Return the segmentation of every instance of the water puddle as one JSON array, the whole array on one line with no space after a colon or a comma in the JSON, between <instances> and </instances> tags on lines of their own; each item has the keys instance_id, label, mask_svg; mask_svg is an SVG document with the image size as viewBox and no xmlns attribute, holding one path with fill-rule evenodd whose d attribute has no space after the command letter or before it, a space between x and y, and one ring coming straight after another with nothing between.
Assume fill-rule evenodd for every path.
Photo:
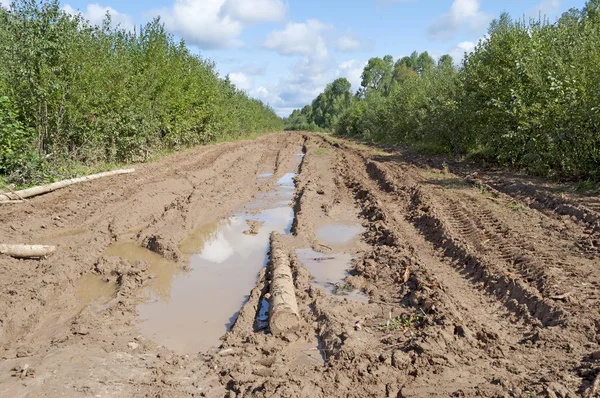
<instances>
[{"instance_id":1,"label":"water puddle","mask_svg":"<svg viewBox=\"0 0 600 398\"><path fill-rule=\"evenodd\" d=\"M85 274L78 279L75 283L75 296L82 306L93 304L103 307L111 298L115 296L117 289L116 283L104 281L101 276L93 274Z\"/></svg>"},{"instance_id":2,"label":"water puddle","mask_svg":"<svg viewBox=\"0 0 600 398\"><path fill-rule=\"evenodd\" d=\"M337 254L325 254L317 252L311 249L298 249L296 253L300 261L309 271L313 278L312 284L324 290L327 294L356 301L368 302L368 298L361 292L354 289L345 283L344 279L348 275L348 271L352 257L350 254L343 253Z\"/></svg>"},{"instance_id":3,"label":"water puddle","mask_svg":"<svg viewBox=\"0 0 600 398\"><path fill-rule=\"evenodd\" d=\"M265 172L267 173L262 173L257 175L257 180L260 182L264 182L268 180L273 176L273 172Z\"/></svg>"},{"instance_id":4,"label":"water puddle","mask_svg":"<svg viewBox=\"0 0 600 398\"><path fill-rule=\"evenodd\" d=\"M173 285L175 279L186 274L183 270L181 266L151 251L140 246L134 242L126 242L122 243L115 243L105 250L104 255L109 256L118 256L134 264L137 260L146 262L149 266L148 273L154 277L146 290L146 294L149 298L162 300L167 302L171 300L171 292Z\"/></svg>"},{"instance_id":5,"label":"water puddle","mask_svg":"<svg viewBox=\"0 0 600 398\"><path fill-rule=\"evenodd\" d=\"M269 326L269 315L268 317L269 309L269 300L263 297L259 304L259 309L255 321L254 327L255 331L264 331L268 330Z\"/></svg>"},{"instance_id":6,"label":"water puddle","mask_svg":"<svg viewBox=\"0 0 600 398\"><path fill-rule=\"evenodd\" d=\"M316 237L321 241L331 245L341 246L349 243L353 240L360 234L364 232L364 228L359 224L350 225L340 224L330 224L319 228L316 232Z\"/></svg>"},{"instance_id":7,"label":"water puddle","mask_svg":"<svg viewBox=\"0 0 600 398\"><path fill-rule=\"evenodd\" d=\"M256 283L257 275L266 264L271 231L289 234L293 219L293 209L291 205L295 187L294 181L295 173L291 172L281 177L274 185L273 191L261 194L230 217L200 227L181 243L180 250L187 254L191 254L190 271L174 276L170 285L168 301L151 291L149 301L137 307L141 321L140 326L143 334L178 353L199 352L220 345L219 339L234 323L240 310ZM257 326L268 326L268 304L262 303ZM290 170L297 169L300 162L295 158L290 165Z\"/></svg>"}]
</instances>

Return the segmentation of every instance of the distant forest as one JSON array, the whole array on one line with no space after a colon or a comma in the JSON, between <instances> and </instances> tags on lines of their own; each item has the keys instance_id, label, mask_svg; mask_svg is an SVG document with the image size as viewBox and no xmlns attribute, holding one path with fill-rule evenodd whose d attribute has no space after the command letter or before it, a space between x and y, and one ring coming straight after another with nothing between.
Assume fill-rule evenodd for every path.
<instances>
[{"instance_id":1,"label":"distant forest","mask_svg":"<svg viewBox=\"0 0 600 398\"><path fill-rule=\"evenodd\" d=\"M287 130L330 130L340 135L382 143L404 144L428 152L472 157L482 161L525 169L535 174L568 178L600 178L600 0L591 0L581 9L571 9L554 23L544 19L532 20L515 20L505 13L491 23L487 34L470 54L466 54L458 68L451 56L445 55L435 61L427 52L414 54L395 61L391 56L370 59L362 74L361 88L353 95L349 81L342 78L334 81L309 105L292 113L284 122Z\"/></svg>"}]
</instances>

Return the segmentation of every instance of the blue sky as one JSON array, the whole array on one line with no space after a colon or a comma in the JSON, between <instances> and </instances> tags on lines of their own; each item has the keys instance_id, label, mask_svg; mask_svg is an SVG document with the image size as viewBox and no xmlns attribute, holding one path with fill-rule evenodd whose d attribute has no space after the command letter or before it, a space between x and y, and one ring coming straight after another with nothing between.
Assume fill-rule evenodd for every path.
<instances>
[{"instance_id":1,"label":"blue sky","mask_svg":"<svg viewBox=\"0 0 600 398\"><path fill-rule=\"evenodd\" d=\"M110 11L115 22L126 28L149 21L153 16L160 15L169 31L179 38L184 38L192 50L215 61L221 75L229 74L232 81L240 88L271 105L280 116L286 116L294 109L309 103L329 82L338 77L348 77L355 91L360 83L360 74L368 58L390 54L396 59L415 51L427 51L435 57L448 53L454 56L456 62L485 34L490 21L505 10L514 17L546 15L553 21L571 7L582 8L585 0L358 0L135 0L131 1L105 0L91 1L81 0L62 0L63 7L70 12L80 11L92 22L99 23L106 10ZM0 0L0 4L6 4L9 0Z\"/></svg>"}]
</instances>

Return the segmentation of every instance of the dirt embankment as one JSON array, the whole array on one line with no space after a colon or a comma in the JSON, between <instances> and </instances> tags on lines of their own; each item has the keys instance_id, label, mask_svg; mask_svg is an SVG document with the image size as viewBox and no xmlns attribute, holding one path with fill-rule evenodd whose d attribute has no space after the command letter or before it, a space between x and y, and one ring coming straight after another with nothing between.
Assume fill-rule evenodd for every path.
<instances>
[{"instance_id":1,"label":"dirt embankment","mask_svg":"<svg viewBox=\"0 0 600 398\"><path fill-rule=\"evenodd\" d=\"M315 135L279 134L252 141L218 145L180 153L156 163L141 166L132 175L76 186L36 198L23 204L0 207L0 241L55 244L60 248L54 256L37 262L0 258L0 396L303 396L309 397L536 396L559 397L597 396L600 390L600 251L597 244L600 214L591 200L553 193L551 185L537 186L503 174L447 167L399 152L384 153ZM105 256L105 249L115 242L135 242L185 269L189 261L178 245L198 227L226 216L258 194L270 191L302 144L305 154L296 179L292 233L277 238L278 252L290 260L300 324L291 332L275 337L258 322L265 302L270 299L271 267L264 267L230 331L223 336L221 346L207 352L178 355L139 333L135 306L144 301L144 288L154 278L147 263ZM301 254L307 251L323 267L342 252L353 257L349 275L329 295L313 280ZM115 285L115 292L103 307L83 304L76 287L82 275L98 274ZM364 233L350 243L330 243L319 232L324 225L362 223ZM365 294L357 298L344 292L355 289ZM255 177L269 174L266 183Z\"/></svg>"}]
</instances>

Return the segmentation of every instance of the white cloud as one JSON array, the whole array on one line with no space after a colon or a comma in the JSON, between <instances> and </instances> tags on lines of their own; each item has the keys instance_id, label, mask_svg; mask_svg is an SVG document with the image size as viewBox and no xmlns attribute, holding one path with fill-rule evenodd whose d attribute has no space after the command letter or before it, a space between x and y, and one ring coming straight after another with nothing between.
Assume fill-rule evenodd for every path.
<instances>
[{"instance_id":1,"label":"white cloud","mask_svg":"<svg viewBox=\"0 0 600 398\"><path fill-rule=\"evenodd\" d=\"M480 0L453 0L450 11L433 21L430 25L428 31L430 39L450 39L466 25L473 30L479 30L483 28L490 22L491 18L488 14L480 11Z\"/></svg>"},{"instance_id":2,"label":"white cloud","mask_svg":"<svg viewBox=\"0 0 600 398\"><path fill-rule=\"evenodd\" d=\"M167 29L171 32L185 39L190 44L196 45L202 48L217 48L237 46L241 44L237 39L243 31L243 24L239 21L235 20L228 16L222 16L220 12L224 0L176 0L172 8L157 10L156 13L161 15Z\"/></svg>"},{"instance_id":3,"label":"white cloud","mask_svg":"<svg viewBox=\"0 0 600 398\"><path fill-rule=\"evenodd\" d=\"M282 0L226 0L222 6L220 12L221 16L228 16L235 20L239 21L245 24L251 24L263 22L280 22L284 20L286 12L286 6Z\"/></svg>"},{"instance_id":4,"label":"white cloud","mask_svg":"<svg viewBox=\"0 0 600 398\"><path fill-rule=\"evenodd\" d=\"M369 46L369 43L366 42L357 37L349 28L345 35L339 37L335 42L335 46L338 51L345 52L349 52L361 50Z\"/></svg>"},{"instance_id":5,"label":"white cloud","mask_svg":"<svg viewBox=\"0 0 600 398\"><path fill-rule=\"evenodd\" d=\"M252 80L245 75L245 74L238 72L233 72L229 74L229 78L230 80L238 89L246 91L250 90L252 88L253 84Z\"/></svg>"},{"instance_id":6,"label":"white cloud","mask_svg":"<svg viewBox=\"0 0 600 398\"><path fill-rule=\"evenodd\" d=\"M338 67L336 72L339 77L345 77L351 83L353 92L357 91L360 86L362 80L361 76L364 69L366 63L358 60L353 59L342 63Z\"/></svg>"},{"instance_id":7,"label":"white cloud","mask_svg":"<svg viewBox=\"0 0 600 398\"><path fill-rule=\"evenodd\" d=\"M455 46L449 51L449 55L451 55L453 59L454 63L458 65L461 64L465 53L472 53L477 43L467 41L459 43Z\"/></svg>"},{"instance_id":8,"label":"white cloud","mask_svg":"<svg viewBox=\"0 0 600 398\"><path fill-rule=\"evenodd\" d=\"M279 21L285 17L286 6L282 0L176 0L172 7L155 10L149 14L161 16L167 29L174 34L183 38L190 44L206 49L236 47L242 44L239 38L245 28L255 23Z\"/></svg>"},{"instance_id":9,"label":"white cloud","mask_svg":"<svg viewBox=\"0 0 600 398\"><path fill-rule=\"evenodd\" d=\"M74 15L79 13L93 25L102 25L103 22L107 13L109 13L111 17L111 25L115 27L118 26L126 30L132 30L134 26L134 23L131 17L125 14L119 12L113 8L108 6L102 6L96 3L87 5L85 12L79 10L75 10L72 6L66 3L62 10L68 13Z\"/></svg>"},{"instance_id":10,"label":"white cloud","mask_svg":"<svg viewBox=\"0 0 600 398\"><path fill-rule=\"evenodd\" d=\"M276 84L258 87L250 91L250 95L271 105L279 116L288 116L293 110L311 103L313 99L322 92L327 84L340 77L346 77L352 85L352 90L356 91L360 85L361 77L365 62L354 60L345 61L337 65L333 59L328 57L322 59L303 57L293 68L289 75L279 80Z\"/></svg>"},{"instance_id":11,"label":"white cloud","mask_svg":"<svg viewBox=\"0 0 600 398\"><path fill-rule=\"evenodd\" d=\"M299 23L291 22L287 23L285 29L271 32L264 43L264 47L278 52L283 55L297 55L310 56L311 54L318 53L322 54L327 52L324 38L322 34L326 31L332 28L332 26L321 22L312 18L304 23Z\"/></svg>"},{"instance_id":12,"label":"white cloud","mask_svg":"<svg viewBox=\"0 0 600 398\"><path fill-rule=\"evenodd\" d=\"M8 8L10 5L11 0L0 0L0 6L2 6Z\"/></svg>"}]
</instances>

